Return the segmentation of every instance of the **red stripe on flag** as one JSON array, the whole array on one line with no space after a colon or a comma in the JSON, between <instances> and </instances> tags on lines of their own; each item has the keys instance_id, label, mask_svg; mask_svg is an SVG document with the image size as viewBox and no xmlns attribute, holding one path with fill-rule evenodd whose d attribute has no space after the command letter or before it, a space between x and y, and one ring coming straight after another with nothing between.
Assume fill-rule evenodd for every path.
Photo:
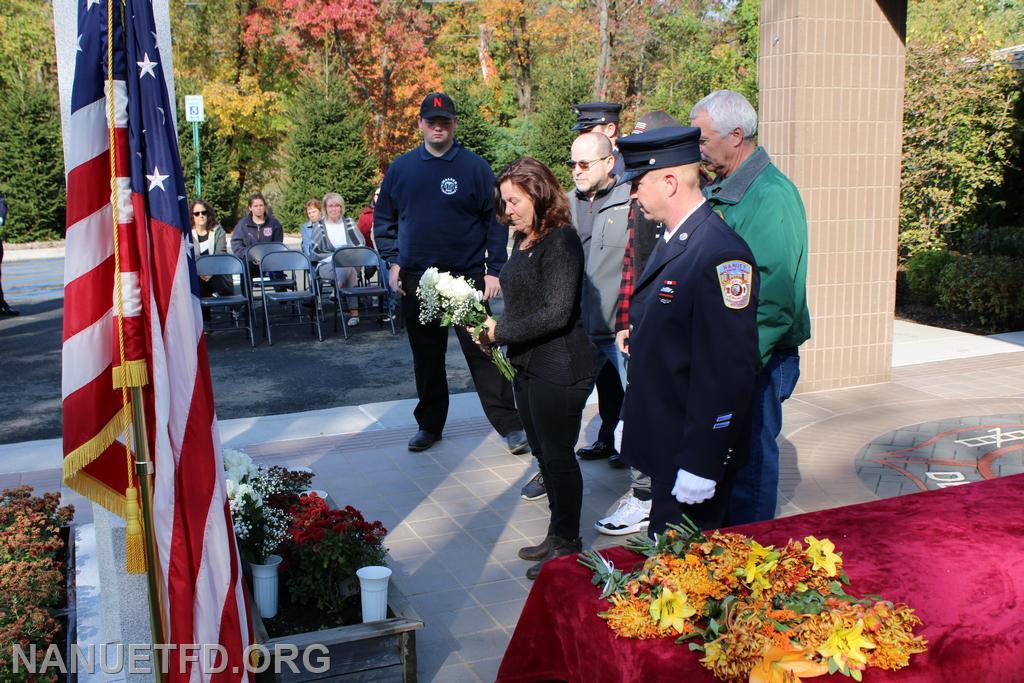
<instances>
[{"instance_id":1,"label":"red stripe on flag","mask_svg":"<svg viewBox=\"0 0 1024 683\"><path fill-rule=\"evenodd\" d=\"M94 437L99 430L106 426L122 406L120 390L115 391L112 386L110 373L108 369L64 399L62 407L63 415L63 437L64 450L66 454L80 447Z\"/></svg>"},{"instance_id":2,"label":"red stripe on flag","mask_svg":"<svg viewBox=\"0 0 1024 683\"><path fill-rule=\"evenodd\" d=\"M158 274L175 274L179 260L182 254L183 236L181 230L155 219L151 219L152 257L151 267L154 275L152 279L152 292L160 318L161 328L165 328L167 323L167 313L169 309L171 297L175 283L172 277L162 277ZM191 287L191 283L185 281L177 284L181 286ZM208 424L204 428L208 433L209 429Z\"/></svg>"},{"instance_id":3,"label":"red stripe on flag","mask_svg":"<svg viewBox=\"0 0 1024 683\"><path fill-rule=\"evenodd\" d=\"M67 176L67 205L66 218L68 231L73 230L75 224L88 217L110 203L111 195L109 157L105 152L72 169Z\"/></svg>"},{"instance_id":4,"label":"red stripe on flag","mask_svg":"<svg viewBox=\"0 0 1024 683\"><path fill-rule=\"evenodd\" d=\"M67 226L69 230L77 223L110 203L111 193L109 152L106 151L72 169L67 175L67 210L66 214ZM115 153L120 163L126 163L128 155L128 143L127 130L120 128L115 130Z\"/></svg>"},{"instance_id":5,"label":"red stripe on flag","mask_svg":"<svg viewBox=\"0 0 1024 683\"><path fill-rule=\"evenodd\" d=\"M214 448L210 426L213 420L212 388L204 337L200 337L197 368L193 393L175 476L174 524L172 534L168 575L168 590L170 607L169 642L178 644L191 643L193 638L193 608L195 597L195 585L202 559L207 520L216 479L220 473L215 470ZM192 663L183 671L172 674L170 681L188 681Z\"/></svg>"},{"instance_id":6,"label":"red stripe on flag","mask_svg":"<svg viewBox=\"0 0 1024 683\"><path fill-rule=\"evenodd\" d=\"M65 285L64 292L65 305L63 323L63 341L66 341L92 325L111 309L113 298L114 259L112 255L93 269Z\"/></svg>"},{"instance_id":7,"label":"red stripe on flag","mask_svg":"<svg viewBox=\"0 0 1024 683\"><path fill-rule=\"evenodd\" d=\"M238 680L236 671L245 671L244 651L249 642L252 642L251 621L249 639L246 643L242 642L239 620L237 587L240 579L238 572L239 562L234 535L229 534L229 551L231 571L230 588L226 596L221 615L219 641L228 651L226 666L223 672L214 674L209 683L233 682ZM229 528L233 528L229 505L226 501L223 509L224 523Z\"/></svg>"}]
</instances>

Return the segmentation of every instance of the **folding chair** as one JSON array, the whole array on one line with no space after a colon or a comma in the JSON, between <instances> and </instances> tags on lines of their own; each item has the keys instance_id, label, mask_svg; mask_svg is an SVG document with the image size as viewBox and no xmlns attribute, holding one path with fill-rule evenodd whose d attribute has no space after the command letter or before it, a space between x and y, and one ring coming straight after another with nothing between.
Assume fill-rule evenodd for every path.
<instances>
[{"instance_id":1,"label":"folding chair","mask_svg":"<svg viewBox=\"0 0 1024 683\"><path fill-rule=\"evenodd\" d=\"M204 324L204 330L208 332L232 330L247 330L251 345L255 346L252 318L253 304L247 269L240 259L233 254L204 254L196 260L196 268L199 276L221 276L230 277L239 276L241 292L226 296L200 297L201 307L205 310L239 307L244 308L245 322L239 326L240 316L236 318L233 312L230 324L218 328L212 320Z\"/></svg>"},{"instance_id":2,"label":"folding chair","mask_svg":"<svg viewBox=\"0 0 1024 683\"><path fill-rule=\"evenodd\" d=\"M303 321L302 305L308 303L313 307L308 324L314 325L319 341L323 340L320 321L322 314L319 298L310 269L310 263L307 257L299 251L286 250L269 252L262 257L259 264L260 276L259 284L263 303L263 311L268 344L272 345L269 303L287 303L298 320L291 323L277 323L281 325L302 325L307 323ZM292 282L298 281L297 274L302 272L306 274L306 286L302 289L296 289L289 291L277 291L272 288L283 280L270 280L268 276L273 272L286 272L292 272Z\"/></svg>"},{"instance_id":3,"label":"folding chair","mask_svg":"<svg viewBox=\"0 0 1024 683\"><path fill-rule=\"evenodd\" d=\"M283 251L288 251L288 247L279 242L264 242L252 245L246 249L246 262L248 266L251 280L250 289L251 294L254 298L264 290L256 285L260 279L267 280L266 284L277 290L296 288L294 278L285 278L282 272L268 272L263 276L255 274L259 272L258 263L266 254ZM256 325L260 324L257 318Z\"/></svg>"},{"instance_id":4,"label":"folding chair","mask_svg":"<svg viewBox=\"0 0 1024 683\"><path fill-rule=\"evenodd\" d=\"M379 316L388 318L393 336L397 333L395 326L395 299L387 284L387 270L379 256L373 249L363 246L337 248L332 257L334 266L335 312L334 328L336 332L342 305L342 300L357 299L357 308L369 312L372 307L365 304L367 299L376 299ZM358 282L356 287L344 287L340 280L340 268L352 267L357 269ZM364 268L373 267L378 269L372 278L366 278ZM345 339L349 338L346 324L343 329Z\"/></svg>"}]
</instances>

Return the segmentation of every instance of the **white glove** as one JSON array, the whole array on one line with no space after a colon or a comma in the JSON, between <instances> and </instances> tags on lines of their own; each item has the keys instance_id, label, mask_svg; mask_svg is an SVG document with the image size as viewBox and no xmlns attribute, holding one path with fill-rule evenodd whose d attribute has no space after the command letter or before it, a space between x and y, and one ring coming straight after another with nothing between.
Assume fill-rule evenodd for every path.
<instances>
[{"instance_id":1,"label":"white glove","mask_svg":"<svg viewBox=\"0 0 1024 683\"><path fill-rule=\"evenodd\" d=\"M677 474L675 485L671 492L681 504L695 504L700 503L713 497L715 492L716 482L690 473L680 468Z\"/></svg>"}]
</instances>

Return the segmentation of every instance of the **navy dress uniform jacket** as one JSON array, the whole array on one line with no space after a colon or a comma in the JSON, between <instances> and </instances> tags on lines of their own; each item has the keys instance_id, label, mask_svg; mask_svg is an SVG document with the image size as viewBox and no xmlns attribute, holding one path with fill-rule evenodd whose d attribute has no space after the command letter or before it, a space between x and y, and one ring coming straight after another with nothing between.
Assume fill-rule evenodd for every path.
<instances>
[{"instance_id":1,"label":"navy dress uniform jacket","mask_svg":"<svg viewBox=\"0 0 1024 683\"><path fill-rule=\"evenodd\" d=\"M629 342L628 386L623 409L624 431L621 457L632 466L662 481L674 481L678 468L720 483L729 464L744 458L750 436L749 412L759 357L756 321L758 279L756 263L746 243L705 202L678 228L667 243L658 243L637 283L629 307L631 330Z\"/></svg>"}]
</instances>

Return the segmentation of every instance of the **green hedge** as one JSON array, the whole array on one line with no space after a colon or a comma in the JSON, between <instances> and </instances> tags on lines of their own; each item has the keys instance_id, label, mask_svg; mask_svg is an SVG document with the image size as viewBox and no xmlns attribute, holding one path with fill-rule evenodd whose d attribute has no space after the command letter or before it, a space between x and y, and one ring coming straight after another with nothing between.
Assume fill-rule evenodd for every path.
<instances>
[{"instance_id":1,"label":"green hedge","mask_svg":"<svg viewBox=\"0 0 1024 683\"><path fill-rule=\"evenodd\" d=\"M1 234L4 242L24 242L60 239L64 233L66 195L61 130L57 94L54 84L30 84L24 88L0 89L0 148L3 152L0 162L0 188L9 207L9 214Z\"/></svg>"},{"instance_id":2,"label":"green hedge","mask_svg":"<svg viewBox=\"0 0 1024 683\"><path fill-rule=\"evenodd\" d=\"M940 277L943 270L946 266L956 259L955 255L947 251L941 250L930 250L917 253L908 261L906 268L906 281L909 289L914 298L920 301L931 304L935 303L939 295Z\"/></svg>"},{"instance_id":3,"label":"green hedge","mask_svg":"<svg viewBox=\"0 0 1024 683\"><path fill-rule=\"evenodd\" d=\"M1024 324L1024 297L1021 293L1021 287L1024 282L1024 263L1008 256L994 255L958 254L940 271L937 302L941 309L991 329L1016 329Z\"/></svg>"}]
</instances>

